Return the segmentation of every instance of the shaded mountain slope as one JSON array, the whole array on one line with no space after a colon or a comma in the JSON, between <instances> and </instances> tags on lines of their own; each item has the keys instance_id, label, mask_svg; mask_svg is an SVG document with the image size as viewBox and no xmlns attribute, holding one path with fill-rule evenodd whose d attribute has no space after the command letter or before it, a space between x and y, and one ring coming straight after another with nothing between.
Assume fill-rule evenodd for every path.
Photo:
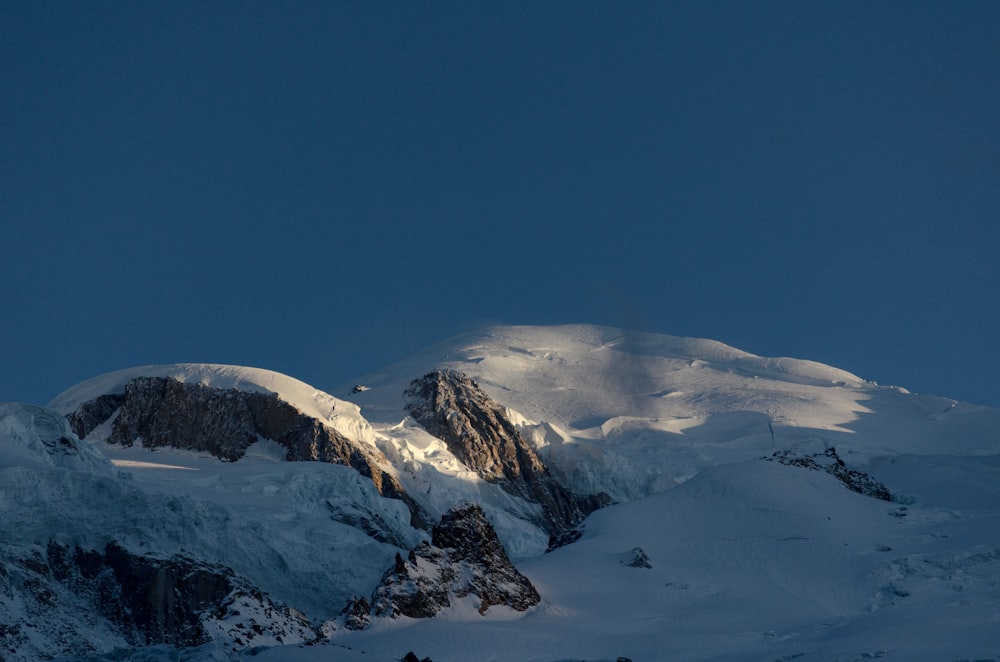
<instances>
[{"instance_id":1,"label":"shaded mountain slope","mask_svg":"<svg viewBox=\"0 0 1000 662\"><path fill-rule=\"evenodd\" d=\"M208 386L201 383L186 383L173 376L133 376L121 385L122 393L106 393L81 402L67 416L75 432L85 438L102 424L110 423L107 442L127 446L138 443L148 448L169 447L205 452L224 460L235 461L244 456L248 448L262 439L274 441L285 449L288 461L320 461L349 466L371 480L381 494L404 501L411 510L415 526L425 526L425 516L418 504L407 495L392 471L391 464L377 447L348 437L315 415L307 415L275 393Z\"/></svg>"}]
</instances>

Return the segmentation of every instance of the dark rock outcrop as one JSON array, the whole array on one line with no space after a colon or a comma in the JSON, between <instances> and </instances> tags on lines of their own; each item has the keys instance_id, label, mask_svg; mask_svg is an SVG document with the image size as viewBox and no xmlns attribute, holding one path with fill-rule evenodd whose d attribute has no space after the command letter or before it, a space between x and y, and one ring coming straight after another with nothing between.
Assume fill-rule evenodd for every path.
<instances>
[{"instance_id":1,"label":"dark rock outcrop","mask_svg":"<svg viewBox=\"0 0 1000 662\"><path fill-rule=\"evenodd\" d=\"M821 453L806 455L797 455L788 450L778 451L771 456L762 459L769 461L776 461L785 465L805 468L810 470L823 471L837 478L850 490L870 497L886 501L893 501L891 493L885 485L870 475L859 471L848 469L833 447L828 447Z\"/></svg>"},{"instance_id":2,"label":"dark rock outcrop","mask_svg":"<svg viewBox=\"0 0 1000 662\"><path fill-rule=\"evenodd\" d=\"M165 644L178 647L195 646L210 642L236 651L264 643L313 641L317 636L305 618L295 610L273 604L262 592L227 568L177 556L153 556L136 554L113 542L102 551L49 542L47 547L21 551L6 549L0 579L0 595L19 607L18 614L6 614L0 621L0 658L6 658L5 650L14 654L11 659L35 659L63 655L99 654L103 644L142 646Z\"/></svg>"},{"instance_id":3,"label":"dark rock outcrop","mask_svg":"<svg viewBox=\"0 0 1000 662\"><path fill-rule=\"evenodd\" d=\"M370 622L371 605L366 598L356 596L349 600L340 615L345 627L350 630L361 630L367 627Z\"/></svg>"},{"instance_id":4,"label":"dark rock outcrop","mask_svg":"<svg viewBox=\"0 0 1000 662\"><path fill-rule=\"evenodd\" d=\"M119 637L117 641L106 632L98 634L104 621L94 613L92 605L78 598L54 580L43 547L6 545L0 542L0 659L15 662L99 653L102 644L109 641L113 644L126 645L125 639Z\"/></svg>"},{"instance_id":5,"label":"dark rock outcrop","mask_svg":"<svg viewBox=\"0 0 1000 662\"><path fill-rule=\"evenodd\" d=\"M85 437L97 427L109 419L122 405L125 399L124 394L106 394L80 405L77 410L71 413L67 418L74 433L81 439Z\"/></svg>"},{"instance_id":6,"label":"dark rock outcrop","mask_svg":"<svg viewBox=\"0 0 1000 662\"><path fill-rule=\"evenodd\" d=\"M113 422L109 442L129 446L138 443L149 448L168 446L209 453L223 460L235 461L243 457L248 447L262 438L276 442L286 449L286 459L293 461L320 461L349 466L370 479L382 495L403 500L410 509L414 525L427 528L422 509L407 495L397 479L384 469L391 464L377 448L355 443L313 417L306 415L274 394L215 388L161 377L139 377L129 381L121 395L106 395L83 404L67 417L78 435L85 436L118 410L118 415Z\"/></svg>"},{"instance_id":7,"label":"dark rock outcrop","mask_svg":"<svg viewBox=\"0 0 1000 662\"><path fill-rule=\"evenodd\" d=\"M584 525L581 525L575 528L567 530L558 534L550 536L546 552L547 553L564 546L574 543L582 537L584 532Z\"/></svg>"},{"instance_id":8,"label":"dark rock outcrop","mask_svg":"<svg viewBox=\"0 0 1000 662\"><path fill-rule=\"evenodd\" d=\"M652 564L646 552L641 547L635 547L627 554L627 558L621 562L629 567L649 569L652 569Z\"/></svg>"},{"instance_id":9,"label":"dark rock outcrop","mask_svg":"<svg viewBox=\"0 0 1000 662\"><path fill-rule=\"evenodd\" d=\"M445 555L439 550L423 544L411 552L406 561L397 553L393 568L386 572L372 596L372 614L376 616L422 618L430 618L451 605L449 594L454 573Z\"/></svg>"},{"instance_id":10,"label":"dark rock outcrop","mask_svg":"<svg viewBox=\"0 0 1000 662\"><path fill-rule=\"evenodd\" d=\"M590 513L609 502L607 495L579 495L570 492L560 485L504 412L503 408L486 394L473 379L462 373L449 370L437 370L413 381L405 393L410 399L406 409L429 432L444 441L456 457L485 480L499 485L507 492L542 507L543 515L538 523L556 540L570 530Z\"/></svg>"},{"instance_id":11,"label":"dark rock outcrop","mask_svg":"<svg viewBox=\"0 0 1000 662\"><path fill-rule=\"evenodd\" d=\"M103 552L64 547L51 542L48 546L48 561L54 578L78 594L87 594L103 616L118 626L130 642L142 645L165 643L181 646L200 645L208 640L201 623L202 616L219 608L235 587L233 573L222 568L212 567L182 558L161 559L136 555L113 543L108 545Z\"/></svg>"},{"instance_id":12,"label":"dark rock outcrop","mask_svg":"<svg viewBox=\"0 0 1000 662\"><path fill-rule=\"evenodd\" d=\"M541 601L539 595L528 579L513 566L492 526L479 506L470 504L450 511L443 516L441 522L433 527L431 543L425 542L413 549L406 560L398 553L393 567L384 574L370 601L353 600L345 610L345 627L356 629L366 627L369 615L363 610L369 606L371 616L429 618L451 605L453 599L474 596L480 614L495 606L504 606L522 612Z\"/></svg>"}]
</instances>

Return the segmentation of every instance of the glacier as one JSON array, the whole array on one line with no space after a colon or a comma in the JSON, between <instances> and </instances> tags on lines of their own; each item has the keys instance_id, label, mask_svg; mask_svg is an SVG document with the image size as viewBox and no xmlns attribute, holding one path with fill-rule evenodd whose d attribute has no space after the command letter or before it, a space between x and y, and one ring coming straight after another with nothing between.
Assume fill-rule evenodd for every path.
<instances>
[{"instance_id":1,"label":"glacier","mask_svg":"<svg viewBox=\"0 0 1000 662\"><path fill-rule=\"evenodd\" d=\"M149 557L184 557L223 567L263 593L256 609L282 615L286 633L301 619L312 636L258 638L257 645L240 648L221 628L205 645L184 649L187 659L231 659L253 654L263 659L399 660L408 650L435 660L612 660L875 659L1000 659L1000 411L866 381L842 370L802 359L758 357L718 342L584 325L548 327L497 327L461 334L326 392L282 374L254 368L201 364L136 367L99 376L68 389L47 405L0 404L0 532L6 573L0 581L0 631L10 660L137 655L170 660L178 648L136 645L93 614L65 586L27 568L51 543L96 550L113 543ZM461 503L479 504L518 570L536 587L541 601L523 612L496 607L480 614L473 601L458 599L432 619L376 618L362 631L342 627L339 612L352 598L369 595L396 557L430 539L428 530L413 526L406 503L382 495L368 478L342 463L288 461L276 440L260 438L235 463L179 447L109 444L114 414L80 440L65 419L83 404L123 389L140 376L271 395L385 458L386 467L433 522ZM477 474L412 417L405 392L412 381L435 370L454 371L475 380L565 488L579 494L607 494L611 503L581 521L575 542L547 552L548 533L538 526L537 506ZM826 472L765 460L780 452L812 456L833 450L849 469L874 477L892 494L889 501L858 494ZM27 609L24 578L42 582L55 606L45 614ZM628 565L636 547L647 556L649 568Z\"/></svg>"}]
</instances>

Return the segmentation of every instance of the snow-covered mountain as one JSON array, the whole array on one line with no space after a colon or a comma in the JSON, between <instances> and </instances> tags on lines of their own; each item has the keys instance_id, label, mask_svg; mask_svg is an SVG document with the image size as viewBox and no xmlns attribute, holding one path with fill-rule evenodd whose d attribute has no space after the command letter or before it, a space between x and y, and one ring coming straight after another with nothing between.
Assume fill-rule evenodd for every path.
<instances>
[{"instance_id":1,"label":"snow-covered mountain","mask_svg":"<svg viewBox=\"0 0 1000 662\"><path fill-rule=\"evenodd\" d=\"M112 655L170 659L180 645L189 659L224 659L254 653L265 659L399 660L407 651L435 660L906 659L1000 659L1000 411L878 385L838 369L799 359L758 357L714 341L580 326L496 327L460 335L325 393L288 376L253 368L198 364L139 367L95 377L62 393L47 406L0 404L0 658L18 660Z\"/></svg>"}]
</instances>

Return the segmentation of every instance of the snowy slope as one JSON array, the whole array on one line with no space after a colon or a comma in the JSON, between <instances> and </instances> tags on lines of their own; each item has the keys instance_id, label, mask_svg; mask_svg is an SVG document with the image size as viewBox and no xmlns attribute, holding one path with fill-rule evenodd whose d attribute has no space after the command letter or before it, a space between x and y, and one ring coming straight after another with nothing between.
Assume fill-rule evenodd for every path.
<instances>
[{"instance_id":1,"label":"snowy slope","mask_svg":"<svg viewBox=\"0 0 1000 662\"><path fill-rule=\"evenodd\" d=\"M1000 650L1000 534L995 487L992 510L971 516L940 507L947 494L931 488L905 509L849 492L826 474L751 460L712 468L673 490L652 497L602 510L589 517L586 535L576 543L520 565L544 598L541 606L520 621L467 623L466 616L349 635L336 641L387 656L406 645L435 660L613 660L622 655L635 660L857 660L879 658L899 660L994 659ZM634 547L640 547L650 558L651 569L627 566Z\"/></svg>"},{"instance_id":2,"label":"snowy slope","mask_svg":"<svg viewBox=\"0 0 1000 662\"><path fill-rule=\"evenodd\" d=\"M331 506L377 515L401 532L408 544L416 544L423 536L409 527L409 514L401 501L380 497L369 481L350 468L322 463L287 463L269 442L258 443L241 463L229 463L183 451L150 451L140 447L124 448L77 439L54 410L25 405L0 405L0 441L4 445L0 470L0 539L44 546L50 540L97 550L112 540L138 551L188 555L225 566L253 579L257 585L277 599L321 619L335 615L350 596L370 590L398 549L331 518ZM78 448L69 460L62 460L62 437Z\"/></svg>"},{"instance_id":3,"label":"snowy slope","mask_svg":"<svg viewBox=\"0 0 1000 662\"><path fill-rule=\"evenodd\" d=\"M83 403L106 394L122 393L129 381L138 377L166 377L185 383L250 392L272 393L305 414L314 418L350 439L375 446L387 454L407 491L435 520L451 507L466 501L477 501L489 512L510 553L517 556L534 555L545 550L549 535L526 520L522 513L533 511L531 505L482 480L454 457L442 442L428 434L413 421L400 419L397 425L380 427L377 432L361 414L358 405L330 395L291 377L263 369L215 364L176 364L153 366L140 366L102 375L83 382L58 395L48 406L68 416ZM189 467L189 453L158 449L153 460L145 456L149 451L136 447L123 448L106 443L111 428L106 425L94 430L87 438L136 479L158 490L177 495L191 495L189 481L178 481L176 471L163 472L156 464ZM230 477L216 482L227 484L232 498L213 493L208 500L241 501L248 489L239 486L240 479ZM240 462L240 469L231 469L209 461L208 465L229 476L244 470L245 463ZM336 498L337 503L350 503L349 499ZM204 476L208 469L203 466L198 469ZM271 455L276 458L280 453L272 448ZM302 471L326 471L310 467ZM410 539L420 534L409 532ZM286 467L292 473L301 471Z\"/></svg>"},{"instance_id":4,"label":"snowy slope","mask_svg":"<svg viewBox=\"0 0 1000 662\"><path fill-rule=\"evenodd\" d=\"M334 391L361 405L364 416L378 426L397 425L406 418L402 393L409 380L439 366L473 375L492 397L522 417L523 430L575 491L586 493L602 490L623 501L667 490L712 465L746 459L803 443L833 445L859 462L884 453L933 452L945 444L949 453L1000 453L1000 440L988 432L996 422L996 411L932 396L915 396L902 389L875 385L841 370L806 360L758 357L717 342L581 325L550 327L498 327L460 335L357 380L369 389L352 395L347 384Z\"/></svg>"},{"instance_id":5,"label":"snowy slope","mask_svg":"<svg viewBox=\"0 0 1000 662\"><path fill-rule=\"evenodd\" d=\"M252 368L195 364L135 368L91 379L59 395L50 405L61 415L100 395L120 392L134 376L171 377L189 383L272 393L323 423L383 451L408 492L434 517L465 500L481 503L505 546L542 596L542 603L524 614L492 608L484 616L463 602L431 621L377 621L366 631L335 630L325 646L280 646L260 654L263 659L398 659L409 650L438 662L469 660L611 660L874 659L1000 659L1000 411L873 384L836 368L805 360L758 357L717 342L577 325L553 327L497 327L457 336L326 393L287 376ZM58 459L58 438L74 439L53 410L0 408L0 499L6 515L0 534L37 545L51 535L97 544L110 538L163 553L184 552L224 564L252 579L275 599L305 612L317 627L353 595L367 595L398 550L330 517L331 507L382 517L412 546L427 535L410 528L402 502L383 498L351 468L311 462L283 462L280 448L264 439L237 463L183 451L107 445L107 424L78 443L80 459ZM407 414L404 391L411 381L438 367L466 372L507 411L555 474L577 493L608 492L617 503L588 517L579 541L544 555L545 535L522 517L528 505L476 476ZM779 450L813 454L832 445L848 465L885 483L896 499L891 503L856 494L826 473L759 460ZM637 546L649 557L651 568L628 566ZM191 652L192 659L209 659L219 651Z\"/></svg>"},{"instance_id":6,"label":"snowy slope","mask_svg":"<svg viewBox=\"0 0 1000 662\"><path fill-rule=\"evenodd\" d=\"M4 439L4 453L0 458L0 469L11 467L30 467L38 469L61 468L109 476L113 473L111 463L90 445L78 443L66 419L53 410L33 405L12 403L0 403L0 438Z\"/></svg>"},{"instance_id":7,"label":"snowy slope","mask_svg":"<svg viewBox=\"0 0 1000 662\"><path fill-rule=\"evenodd\" d=\"M349 396L378 428L406 419L400 394L409 379L437 366L460 370L476 378L490 395L513 410L546 459L580 491L603 488L625 503L593 514L580 542L521 564L543 595L543 606L517 623L460 622L464 637L455 641L445 620L347 638L386 655L407 641L435 659L613 659L622 654L638 659L900 659L993 658L1000 653L1000 411L873 384L835 368L797 359L757 357L719 343L586 326L549 327L500 327L459 336L357 380L369 389ZM849 492L827 475L755 460L780 448L812 452L835 445L851 467L868 470L886 483L902 503L888 504ZM642 547L654 561L650 571L622 566L634 546ZM946 623L957 636L942 638L937 622Z\"/></svg>"}]
</instances>

